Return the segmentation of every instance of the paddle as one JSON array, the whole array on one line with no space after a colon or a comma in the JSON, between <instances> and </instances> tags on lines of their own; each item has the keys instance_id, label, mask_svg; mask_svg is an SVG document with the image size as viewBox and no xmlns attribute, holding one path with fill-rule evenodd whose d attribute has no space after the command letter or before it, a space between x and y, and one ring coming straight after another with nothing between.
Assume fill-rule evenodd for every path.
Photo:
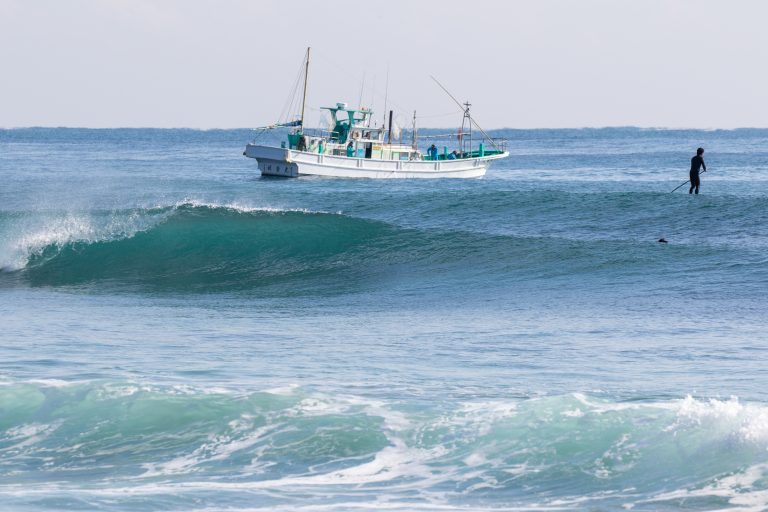
<instances>
[{"instance_id":1,"label":"paddle","mask_svg":"<svg viewBox=\"0 0 768 512\"><path fill-rule=\"evenodd\" d=\"M673 193L677 190L690 182L690 180L687 180L670 192ZM700 174L703 173L708 172L705 170L700 172Z\"/></svg>"}]
</instances>

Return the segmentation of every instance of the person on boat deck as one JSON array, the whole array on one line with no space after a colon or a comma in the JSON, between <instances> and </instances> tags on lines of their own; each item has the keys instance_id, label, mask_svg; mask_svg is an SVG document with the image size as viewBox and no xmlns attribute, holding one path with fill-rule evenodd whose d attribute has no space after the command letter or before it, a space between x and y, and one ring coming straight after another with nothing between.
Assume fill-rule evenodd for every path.
<instances>
[{"instance_id":1,"label":"person on boat deck","mask_svg":"<svg viewBox=\"0 0 768 512\"><path fill-rule=\"evenodd\" d=\"M693 193L695 188L695 193L699 194L700 181L699 170L703 167L705 173L706 171L706 166L703 159L704 148L697 148L697 155L691 158L690 181L691 185L689 190L689 194Z\"/></svg>"},{"instance_id":2,"label":"person on boat deck","mask_svg":"<svg viewBox=\"0 0 768 512\"><path fill-rule=\"evenodd\" d=\"M429 147L428 152L429 155L431 160L437 160L438 158L438 152L437 148L434 143Z\"/></svg>"},{"instance_id":3,"label":"person on boat deck","mask_svg":"<svg viewBox=\"0 0 768 512\"><path fill-rule=\"evenodd\" d=\"M449 154L447 158L450 160L453 160L457 159L457 151L455 150Z\"/></svg>"},{"instance_id":4,"label":"person on boat deck","mask_svg":"<svg viewBox=\"0 0 768 512\"><path fill-rule=\"evenodd\" d=\"M354 156L355 151L354 149L354 145L352 141L350 141L346 148L346 155L347 157L351 157Z\"/></svg>"}]
</instances>

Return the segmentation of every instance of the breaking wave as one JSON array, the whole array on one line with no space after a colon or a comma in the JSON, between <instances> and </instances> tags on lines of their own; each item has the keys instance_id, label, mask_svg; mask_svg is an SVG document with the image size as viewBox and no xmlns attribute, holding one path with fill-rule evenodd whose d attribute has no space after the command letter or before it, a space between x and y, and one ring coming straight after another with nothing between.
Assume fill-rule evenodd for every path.
<instances>
[{"instance_id":1,"label":"breaking wave","mask_svg":"<svg viewBox=\"0 0 768 512\"><path fill-rule=\"evenodd\" d=\"M119 495L128 500L145 501L161 495L195 507L208 503L205 492L217 491L215 504L236 503L244 497L255 508L303 503L310 509L331 500L336 508L350 501L376 509L375 495L387 489L390 508L481 508L487 499L513 508L540 507L560 509L600 507L657 510L684 504L691 509L756 507L768 494L768 407L732 398L725 400L687 398L661 401L612 401L580 394L487 401L436 402L419 406L347 396L332 396L294 387L254 392L121 382L14 382L0 386L0 490L19 499L28 499L31 493L53 496L75 489L87 506L96 507ZM32 480L50 483L28 494L23 483ZM94 483L96 473L109 476Z\"/></svg>"},{"instance_id":2,"label":"breaking wave","mask_svg":"<svg viewBox=\"0 0 768 512\"><path fill-rule=\"evenodd\" d=\"M129 290L136 287L178 291L209 292L259 288L278 295L348 292L437 275L455 286L455 280L471 281L481 275L511 282L537 278L588 273L631 276L655 266L659 272L674 272L682 269L681 254L706 259L715 251L682 245L665 252L653 241L611 240L571 240L567 238L480 233L463 230L405 227L380 221L334 213L299 210L285 210L184 202L173 206L112 212L58 215L36 219L35 226L17 219L17 237L6 233L0 268L20 281L33 286L61 286L108 285Z\"/></svg>"}]
</instances>

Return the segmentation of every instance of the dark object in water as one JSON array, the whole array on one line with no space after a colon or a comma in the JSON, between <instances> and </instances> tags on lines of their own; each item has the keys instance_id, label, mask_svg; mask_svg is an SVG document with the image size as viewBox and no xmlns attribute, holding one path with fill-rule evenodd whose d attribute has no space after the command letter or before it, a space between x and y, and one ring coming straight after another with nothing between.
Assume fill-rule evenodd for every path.
<instances>
[{"instance_id":1,"label":"dark object in water","mask_svg":"<svg viewBox=\"0 0 768 512\"><path fill-rule=\"evenodd\" d=\"M657 241L660 243L668 243L668 242L665 238L661 238Z\"/></svg>"}]
</instances>

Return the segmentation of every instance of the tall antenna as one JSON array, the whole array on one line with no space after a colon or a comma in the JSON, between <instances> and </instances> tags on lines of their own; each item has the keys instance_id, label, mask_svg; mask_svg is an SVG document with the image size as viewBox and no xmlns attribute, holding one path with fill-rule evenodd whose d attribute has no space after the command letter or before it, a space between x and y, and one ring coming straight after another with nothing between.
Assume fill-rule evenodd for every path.
<instances>
[{"instance_id":1,"label":"tall antenna","mask_svg":"<svg viewBox=\"0 0 768 512\"><path fill-rule=\"evenodd\" d=\"M375 98L374 98L376 90L376 76L374 73L373 80L373 84L371 90L370 102L369 103L367 108L372 111ZM372 113L368 115L367 126L370 127L373 120L373 116Z\"/></svg>"},{"instance_id":2,"label":"tall antenna","mask_svg":"<svg viewBox=\"0 0 768 512\"><path fill-rule=\"evenodd\" d=\"M360 94L358 105L358 109L362 107L362 102L364 89L365 85L366 73L364 72L361 85Z\"/></svg>"},{"instance_id":3,"label":"tall antenna","mask_svg":"<svg viewBox=\"0 0 768 512\"><path fill-rule=\"evenodd\" d=\"M469 152L473 151L472 150L472 120L470 112L471 105L468 101L464 103L465 109L464 114L464 118L468 121L469 137ZM464 123L462 120L462 127Z\"/></svg>"},{"instance_id":4,"label":"tall antenna","mask_svg":"<svg viewBox=\"0 0 768 512\"><path fill-rule=\"evenodd\" d=\"M304 82L303 95L301 114L301 128L303 134L304 128L305 109L307 90L308 74L310 59L310 48L308 46L306 56L306 62Z\"/></svg>"},{"instance_id":5,"label":"tall antenna","mask_svg":"<svg viewBox=\"0 0 768 512\"><path fill-rule=\"evenodd\" d=\"M388 97L388 92L389 70L389 64L388 62L387 69L385 88L384 107L383 112L384 116L384 120L383 124L387 123L386 122L387 103ZM391 113L390 115L390 126L391 124Z\"/></svg>"}]
</instances>

